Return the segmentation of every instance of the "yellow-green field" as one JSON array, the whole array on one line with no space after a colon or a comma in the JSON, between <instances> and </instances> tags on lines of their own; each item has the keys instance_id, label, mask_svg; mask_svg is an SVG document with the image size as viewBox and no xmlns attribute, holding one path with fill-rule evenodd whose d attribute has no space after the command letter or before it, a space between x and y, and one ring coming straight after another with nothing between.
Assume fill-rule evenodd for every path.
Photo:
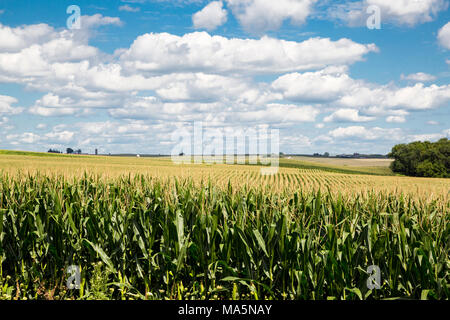
<instances>
[{"instance_id":1,"label":"yellow-green field","mask_svg":"<svg viewBox=\"0 0 450 320\"><path fill-rule=\"evenodd\" d=\"M322 165L324 167L332 167L343 168L347 170L351 170L370 173L374 173L382 175L392 175L392 172L389 167L393 160L389 159L357 159L335 158L328 158L320 157L322 158L300 157L288 157L287 161L288 160L299 161L306 164Z\"/></svg>"},{"instance_id":2,"label":"yellow-green field","mask_svg":"<svg viewBox=\"0 0 450 320\"><path fill-rule=\"evenodd\" d=\"M127 157L62 155L36 154L30 153L0 152L0 170L9 174L38 172L49 175L63 175L67 177L81 177L84 173L98 175L105 179L128 175L144 174L156 178L166 179L174 177L180 180L191 179L198 184L205 183L211 180L216 186L225 187L230 181L233 186L267 187L271 190L279 192L287 190L294 191L308 191L320 189L345 194L363 193L368 191L404 193L419 196L423 199L439 198L447 200L450 190L450 179L443 179L421 178L394 176L389 168L390 160L378 159L338 159L306 158L280 159L280 167L277 174L272 176L265 176L260 174L261 166L213 164L187 164L177 165L169 158L147 158Z\"/></svg>"}]
</instances>

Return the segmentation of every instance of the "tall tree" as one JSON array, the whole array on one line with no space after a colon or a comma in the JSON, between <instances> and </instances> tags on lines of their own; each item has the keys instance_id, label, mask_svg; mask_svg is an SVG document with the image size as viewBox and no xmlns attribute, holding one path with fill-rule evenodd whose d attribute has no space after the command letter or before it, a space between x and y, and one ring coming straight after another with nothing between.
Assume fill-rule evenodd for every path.
<instances>
[{"instance_id":1,"label":"tall tree","mask_svg":"<svg viewBox=\"0 0 450 320\"><path fill-rule=\"evenodd\" d=\"M411 176L430 177L450 177L450 140L444 138L434 143L428 142L415 142L408 144L401 144L394 146L391 152L388 156L396 161L391 164L391 169L395 172Z\"/></svg>"}]
</instances>

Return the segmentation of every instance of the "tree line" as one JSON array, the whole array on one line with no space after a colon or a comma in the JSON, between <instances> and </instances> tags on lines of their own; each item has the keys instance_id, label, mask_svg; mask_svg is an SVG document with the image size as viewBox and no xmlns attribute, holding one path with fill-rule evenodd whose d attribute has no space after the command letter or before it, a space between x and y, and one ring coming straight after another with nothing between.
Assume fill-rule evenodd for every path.
<instances>
[{"instance_id":1,"label":"tree line","mask_svg":"<svg viewBox=\"0 0 450 320\"><path fill-rule=\"evenodd\" d=\"M82 150L81 149L75 150L71 148L67 148L66 151L67 154L82 154ZM51 153L62 154L62 152L58 150L54 149L50 149L49 148L48 153Z\"/></svg>"},{"instance_id":2,"label":"tree line","mask_svg":"<svg viewBox=\"0 0 450 320\"><path fill-rule=\"evenodd\" d=\"M388 156L395 161L391 164L391 168L394 172L410 176L429 177L450 178L450 140L444 138L434 143L430 142L414 142L407 144L401 144L394 146L391 152Z\"/></svg>"}]
</instances>

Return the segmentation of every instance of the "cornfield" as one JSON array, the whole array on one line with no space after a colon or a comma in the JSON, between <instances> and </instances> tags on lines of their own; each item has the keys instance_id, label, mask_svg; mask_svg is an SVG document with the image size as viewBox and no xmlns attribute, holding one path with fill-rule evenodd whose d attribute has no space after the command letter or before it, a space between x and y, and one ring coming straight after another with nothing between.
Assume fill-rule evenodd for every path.
<instances>
[{"instance_id":1,"label":"cornfield","mask_svg":"<svg viewBox=\"0 0 450 320\"><path fill-rule=\"evenodd\" d=\"M450 205L445 192L429 197L418 197L397 191L363 190L349 194L339 192L342 181L331 174L321 176L318 172L312 172L310 177L319 175L325 184L337 184L333 192L325 188L302 188L302 181L295 176L281 173L281 177L290 183L299 183L297 188L274 190L271 186L277 177L268 177L265 185L237 184L207 178L194 181L188 178L155 178L147 174L123 175L107 178L90 174L72 176L40 174L2 174L0 184L0 297L7 299L308 299L385 299L389 298L446 299L450 297L449 277ZM68 266L80 266L81 282L79 290L68 290L66 283ZM378 266L381 272L380 289L368 289L368 266ZM309 180L308 175L299 176Z\"/></svg>"},{"instance_id":2,"label":"cornfield","mask_svg":"<svg viewBox=\"0 0 450 320\"><path fill-rule=\"evenodd\" d=\"M217 187L226 188L229 183L237 187L244 185L255 188L268 187L273 192L279 193L294 192L300 190L307 192L328 191L350 197L361 192L379 192L393 194L404 194L422 201L431 201L436 198L446 202L450 193L450 179L437 179L394 176L378 175L372 174L378 171L373 168L361 167L354 171L346 167L335 168L327 166L314 166L295 160L281 159L278 174L270 176L261 175L261 166L237 165L195 165L191 164L175 165L170 158L132 158L128 157L56 156L44 154L32 155L3 155L0 150L0 170L11 175L32 175L39 174L63 176L67 178L78 178L86 172L93 175L101 175L103 179L111 181L125 175L146 175L163 180L174 178L181 180L191 179L197 187L206 181L212 180Z\"/></svg>"}]
</instances>

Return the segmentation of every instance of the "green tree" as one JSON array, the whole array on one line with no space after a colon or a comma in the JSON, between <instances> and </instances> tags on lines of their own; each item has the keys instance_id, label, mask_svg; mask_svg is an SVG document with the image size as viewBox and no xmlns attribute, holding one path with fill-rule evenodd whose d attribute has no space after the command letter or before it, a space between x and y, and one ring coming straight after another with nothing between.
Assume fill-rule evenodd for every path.
<instances>
[{"instance_id":1,"label":"green tree","mask_svg":"<svg viewBox=\"0 0 450 320\"><path fill-rule=\"evenodd\" d=\"M450 177L450 142L446 137L434 143L428 142L415 142L408 144L401 144L394 146L391 152L388 156L396 161L391 164L391 169L395 172L411 176L430 177Z\"/></svg>"}]
</instances>

